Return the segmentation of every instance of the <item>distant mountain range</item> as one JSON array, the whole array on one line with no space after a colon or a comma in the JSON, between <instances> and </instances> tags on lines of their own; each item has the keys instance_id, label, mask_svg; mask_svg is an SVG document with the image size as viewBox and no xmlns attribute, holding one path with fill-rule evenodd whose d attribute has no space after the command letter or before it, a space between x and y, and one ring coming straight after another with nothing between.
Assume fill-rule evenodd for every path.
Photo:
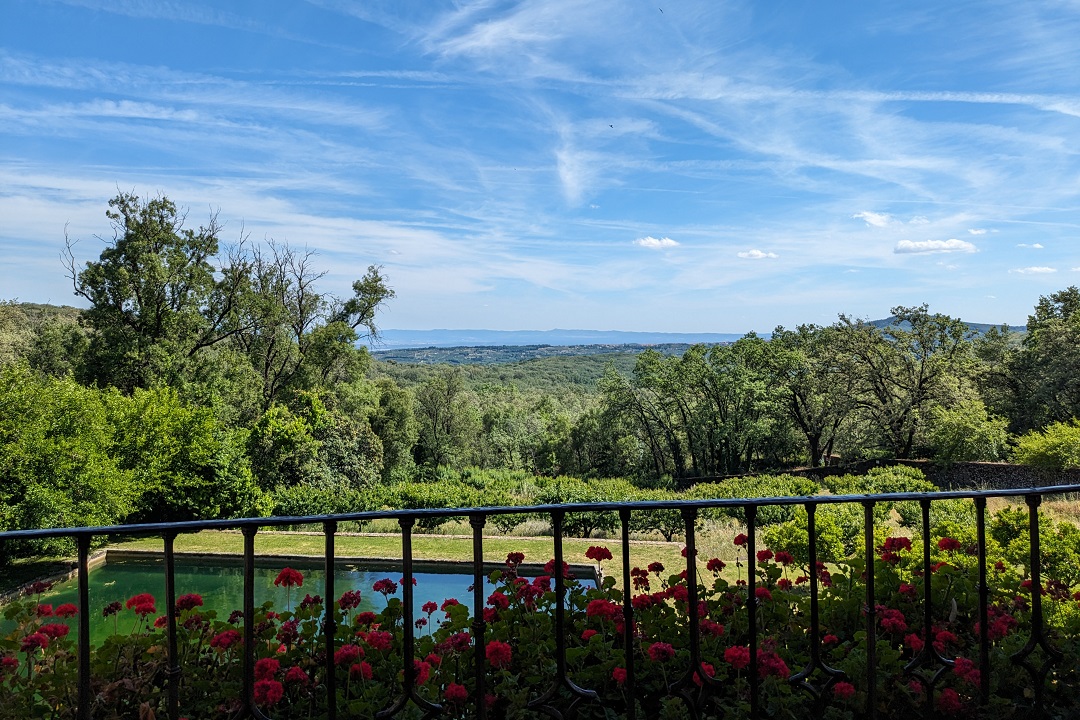
<instances>
[{"instance_id":1,"label":"distant mountain range","mask_svg":"<svg viewBox=\"0 0 1080 720\"><path fill-rule=\"evenodd\" d=\"M380 331L380 341L374 345L367 343L372 351L382 351L410 348L446 347L529 346L627 345L702 344L730 343L738 340L744 334L728 333L678 333L580 330L557 329L542 331L525 330L511 331L462 329L406 330L389 329Z\"/></svg>"},{"instance_id":2,"label":"distant mountain range","mask_svg":"<svg viewBox=\"0 0 1080 720\"><path fill-rule=\"evenodd\" d=\"M380 352L417 348L544 346L567 347L573 346L666 345L721 344L734 342L746 333L690 333L607 331L570 329L504 331L472 329L453 330L449 329L415 330L388 329L380 331L379 343L366 343L371 351ZM995 325L982 323L968 323L969 327L979 335ZM871 322L878 327L884 327L895 321L894 317ZM771 333L759 333L767 339Z\"/></svg>"}]
</instances>

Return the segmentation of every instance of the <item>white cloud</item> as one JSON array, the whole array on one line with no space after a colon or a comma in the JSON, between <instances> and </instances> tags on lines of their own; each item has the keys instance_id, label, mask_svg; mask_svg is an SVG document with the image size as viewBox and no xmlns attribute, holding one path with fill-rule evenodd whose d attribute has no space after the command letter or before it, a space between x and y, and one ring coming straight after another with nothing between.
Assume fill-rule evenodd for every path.
<instances>
[{"instance_id":1,"label":"white cloud","mask_svg":"<svg viewBox=\"0 0 1080 720\"><path fill-rule=\"evenodd\" d=\"M977 252L977 247L972 243L956 239L932 240L920 241L902 240L897 243L894 249L894 253L899 254L951 253L956 252L964 252L968 253Z\"/></svg>"},{"instance_id":2,"label":"white cloud","mask_svg":"<svg viewBox=\"0 0 1080 720\"><path fill-rule=\"evenodd\" d=\"M679 246L678 242L668 237L658 238L650 236L636 239L634 243L639 246L651 249L660 249L671 248Z\"/></svg>"},{"instance_id":3,"label":"white cloud","mask_svg":"<svg viewBox=\"0 0 1080 720\"><path fill-rule=\"evenodd\" d=\"M982 235L986 234L987 230L982 228L968 228L968 233L972 235Z\"/></svg>"},{"instance_id":4,"label":"white cloud","mask_svg":"<svg viewBox=\"0 0 1080 720\"><path fill-rule=\"evenodd\" d=\"M930 223L930 220L924 216L914 216L909 222L909 224L914 225L925 225Z\"/></svg>"},{"instance_id":5,"label":"white cloud","mask_svg":"<svg viewBox=\"0 0 1080 720\"><path fill-rule=\"evenodd\" d=\"M1057 272L1056 268L1044 266L1030 266L1032 267L1021 268L1010 270L1009 273L1028 274L1048 274Z\"/></svg>"},{"instance_id":6,"label":"white cloud","mask_svg":"<svg viewBox=\"0 0 1080 720\"><path fill-rule=\"evenodd\" d=\"M892 219L891 215L884 213L877 213L869 211L863 211L852 215L852 219L863 219L867 225L878 227L884 227L888 225Z\"/></svg>"},{"instance_id":7,"label":"white cloud","mask_svg":"<svg viewBox=\"0 0 1080 720\"><path fill-rule=\"evenodd\" d=\"M1021 244L1017 244L1017 247L1024 248L1043 249L1043 245L1039 243L1029 244L1023 243L1019 243Z\"/></svg>"},{"instance_id":8,"label":"white cloud","mask_svg":"<svg viewBox=\"0 0 1080 720\"><path fill-rule=\"evenodd\" d=\"M752 259L772 259L780 257L776 253L770 252L766 252L756 249L751 249L753 250L737 253L737 256L741 258Z\"/></svg>"}]
</instances>

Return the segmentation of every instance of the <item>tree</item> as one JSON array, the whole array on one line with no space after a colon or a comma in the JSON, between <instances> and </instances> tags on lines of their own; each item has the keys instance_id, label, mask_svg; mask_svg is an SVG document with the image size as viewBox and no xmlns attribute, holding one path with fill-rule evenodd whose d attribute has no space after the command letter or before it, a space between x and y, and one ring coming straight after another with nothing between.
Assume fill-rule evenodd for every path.
<instances>
[{"instance_id":1,"label":"tree","mask_svg":"<svg viewBox=\"0 0 1080 720\"><path fill-rule=\"evenodd\" d=\"M853 320L843 315L835 326L838 348L852 360L851 369L855 389L856 407L878 432L884 449L897 459L910 457L926 414L931 406L943 400L949 387L949 379L967 371L971 362L971 334L964 322L938 313L930 314L926 304L916 307L895 307L889 325L881 329L861 320Z\"/></svg>"},{"instance_id":2,"label":"tree","mask_svg":"<svg viewBox=\"0 0 1080 720\"><path fill-rule=\"evenodd\" d=\"M0 368L0 530L118 524L123 521L136 505L140 490L133 482L130 470L122 468L114 449L114 432L107 413L108 392L82 386L70 377L54 378L36 375L23 363ZM0 553L71 552L71 541L55 540L24 544L9 543Z\"/></svg>"},{"instance_id":3,"label":"tree","mask_svg":"<svg viewBox=\"0 0 1080 720\"><path fill-rule=\"evenodd\" d=\"M75 294L91 303L84 317L93 331L84 377L101 385L113 385L126 392L162 381L168 383L183 373L187 359L201 348L212 345L233 333L228 323L236 289L228 274L218 280L212 262L217 254L220 226L214 213L206 226L196 229L185 228L186 216L164 195L144 202L133 193L121 193L110 201L107 215L113 226L113 237L97 262L87 262L81 270L76 267L73 241L66 242L66 264Z\"/></svg>"},{"instance_id":4,"label":"tree","mask_svg":"<svg viewBox=\"0 0 1080 720\"><path fill-rule=\"evenodd\" d=\"M850 419L855 407L855 377L849 365L849 360L841 351L837 336L839 330L835 327L821 327L814 325L800 325L793 332L778 326L773 333L770 341L772 362L771 368L778 387L783 389L783 406L788 416L805 438L811 467L817 467L832 454L842 426Z\"/></svg>"},{"instance_id":5,"label":"tree","mask_svg":"<svg viewBox=\"0 0 1080 720\"><path fill-rule=\"evenodd\" d=\"M1064 290L1041 297L1028 321L1027 333L1019 345L1001 346L1000 342L991 348L997 351L995 371L986 378L987 393L993 403L1009 416L1011 429L1020 434L1057 422L1064 422L1080 415L1080 289L1072 286Z\"/></svg>"},{"instance_id":6,"label":"tree","mask_svg":"<svg viewBox=\"0 0 1080 720\"><path fill-rule=\"evenodd\" d=\"M346 301L318 292L316 284L326 274L313 268L313 251L298 252L287 246L270 242L267 250L252 248L243 259L234 263L248 272L236 313L234 341L262 379L264 410L283 398L285 393L317 388L360 375L367 367L367 350L356 349L357 327L365 327L369 336L378 336L374 319L375 311L394 295L377 266L370 266L364 278L353 284L354 296Z\"/></svg>"},{"instance_id":7,"label":"tree","mask_svg":"<svg viewBox=\"0 0 1080 720\"><path fill-rule=\"evenodd\" d=\"M223 428L210 407L196 407L184 403L177 392L171 388L137 389L130 397L114 393L108 396L109 419L115 433L112 451L121 469L130 473L131 483L140 492L129 521L164 522L262 515L269 509L267 500L254 481L239 431Z\"/></svg>"},{"instance_id":8,"label":"tree","mask_svg":"<svg viewBox=\"0 0 1080 720\"><path fill-rule=\"evenodd\" d=\"M186 214L164 195L144 202L133 193L121 193L109 202L113 236L98 260L77 268L72 240L66 244L66 265L75 293L91 303L84 317L92 333L81 377L102 386L113 385L125 392L161 385L182 388L188 397L244 397L249 382L242 372L227 382L211 372L225 364L205 361L207 355L224 358L223 347L242 354L261 382L261 412L291 393L313 389L361 374L367 367L367 352L356 347L360 328L368 336L377 336L376 311L394 295L376 265L352 285L353 297L343 300L317 290L316 284L325 275L314 268L312 251L297 252L285 245L253 246L244 236L223 254L219 253L220 225L214 213L205 227L185 228ZM210 385L213 391L201 392L197 385Z\"/></svg>"},{"instance_id":9,"label":"tree","mask_svg":"<svg viewBox=\"0 0 1080 720\"><path fill-rule=\"evenodd\" d=\"M1008 452L1009 437L1006 419L990 414L982 400L976 397L971 397L949 407L935 406L931 408L927 423L928 429L927 436L936 461L943 463L966 461L996 461L1004 459Z\"/></svg>"},{"instance_id":10,"label":"tree","mask_svg":"<svg viewBox=\"0 0 1080 720\"><path fill-rule=\"evenodd\" d=\"M457 464L467 464L469 451L473 439L479 432L479 420L467 397L460 370L445 367L415 390L416 409L414 413L418 426L418 437L415 453L417 463L432 468Z\"/></svg>"}]
</instances>

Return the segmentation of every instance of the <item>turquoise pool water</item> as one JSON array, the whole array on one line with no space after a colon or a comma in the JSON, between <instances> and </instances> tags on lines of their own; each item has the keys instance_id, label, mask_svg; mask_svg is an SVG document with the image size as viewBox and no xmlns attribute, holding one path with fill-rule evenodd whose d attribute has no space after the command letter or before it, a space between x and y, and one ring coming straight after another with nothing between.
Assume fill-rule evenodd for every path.
<instances>
[{"instance_id":1,"label":"turquoise pool water","mask_svg":"<svg viewBox=\"0 0 1080 720\"><path fill-rule=\"evenodd\" d=\"M123 602L138 593L150 593L155 597L158 614L164 614L165 577L163 559L124 559L110 561L89 572L89 595L92 642L98 642L118 630L122 633L130 631L136 621L133 611L124 609L115 617L103 618L104 607L115 601ZM214 609L223 621L232 611L243 608L243 566L239 563L225 563L177 559L175 579L176 594L197 593L202 596L205 609ZM306 594L324 595L324 569L276 559L256 562L254 583L256 607L271 599L277 609L285 609L290 599L294 608ZM472 576L458 573L415 572L414 602L416 617L422 616L420 606L429 600L441 604L446 598L455 598L464 604L472 605ZM348 590L359 590L363 596L359 611L380 611L387 605L384 596L372 589L374 582L386 578L400 583L401 570L371 570L348 564L339 564L335 574L335 599ZM40 601L55 606L68 602L78 604L77 581L72 580L56 584ZM285 566L295 567L303 574L303 585L289 590L272 584L280 571ZM8 621L0 620L0 632L8 633L13 625ZM77 617L67 621L77 632ZM403 598L401 587L393 597Z\"/></svg>"}]
</instances>

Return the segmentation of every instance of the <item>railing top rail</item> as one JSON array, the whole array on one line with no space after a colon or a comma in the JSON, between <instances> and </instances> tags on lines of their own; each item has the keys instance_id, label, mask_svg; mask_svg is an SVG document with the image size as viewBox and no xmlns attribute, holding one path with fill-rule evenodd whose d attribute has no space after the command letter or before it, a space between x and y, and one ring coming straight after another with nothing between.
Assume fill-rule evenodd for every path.
<instances>
[{"instance_id":1,"label":"railing top rail","mask_svg":"<svg viewBox=\"0 0 1080 720\"><path fill-rule=\"evenodd\" d=\"M402 518L488 516L527 513L562 513L629 510L666 510L688 508L747 507L909 501L1038 496L1080 493L1080 483L1026 488L891 493L879 494L799 496L795 497L731 498L607 502L459 508L430 508L362 511L353 513L307 516L273 516L269 517L186 521L167 523L146 523L110 526L51 528L0 532L0 541L107 535L159 535L207 530L233 530L254 527L275 527L329 522L360 521Z\"/></svg>"}]
</instances>

